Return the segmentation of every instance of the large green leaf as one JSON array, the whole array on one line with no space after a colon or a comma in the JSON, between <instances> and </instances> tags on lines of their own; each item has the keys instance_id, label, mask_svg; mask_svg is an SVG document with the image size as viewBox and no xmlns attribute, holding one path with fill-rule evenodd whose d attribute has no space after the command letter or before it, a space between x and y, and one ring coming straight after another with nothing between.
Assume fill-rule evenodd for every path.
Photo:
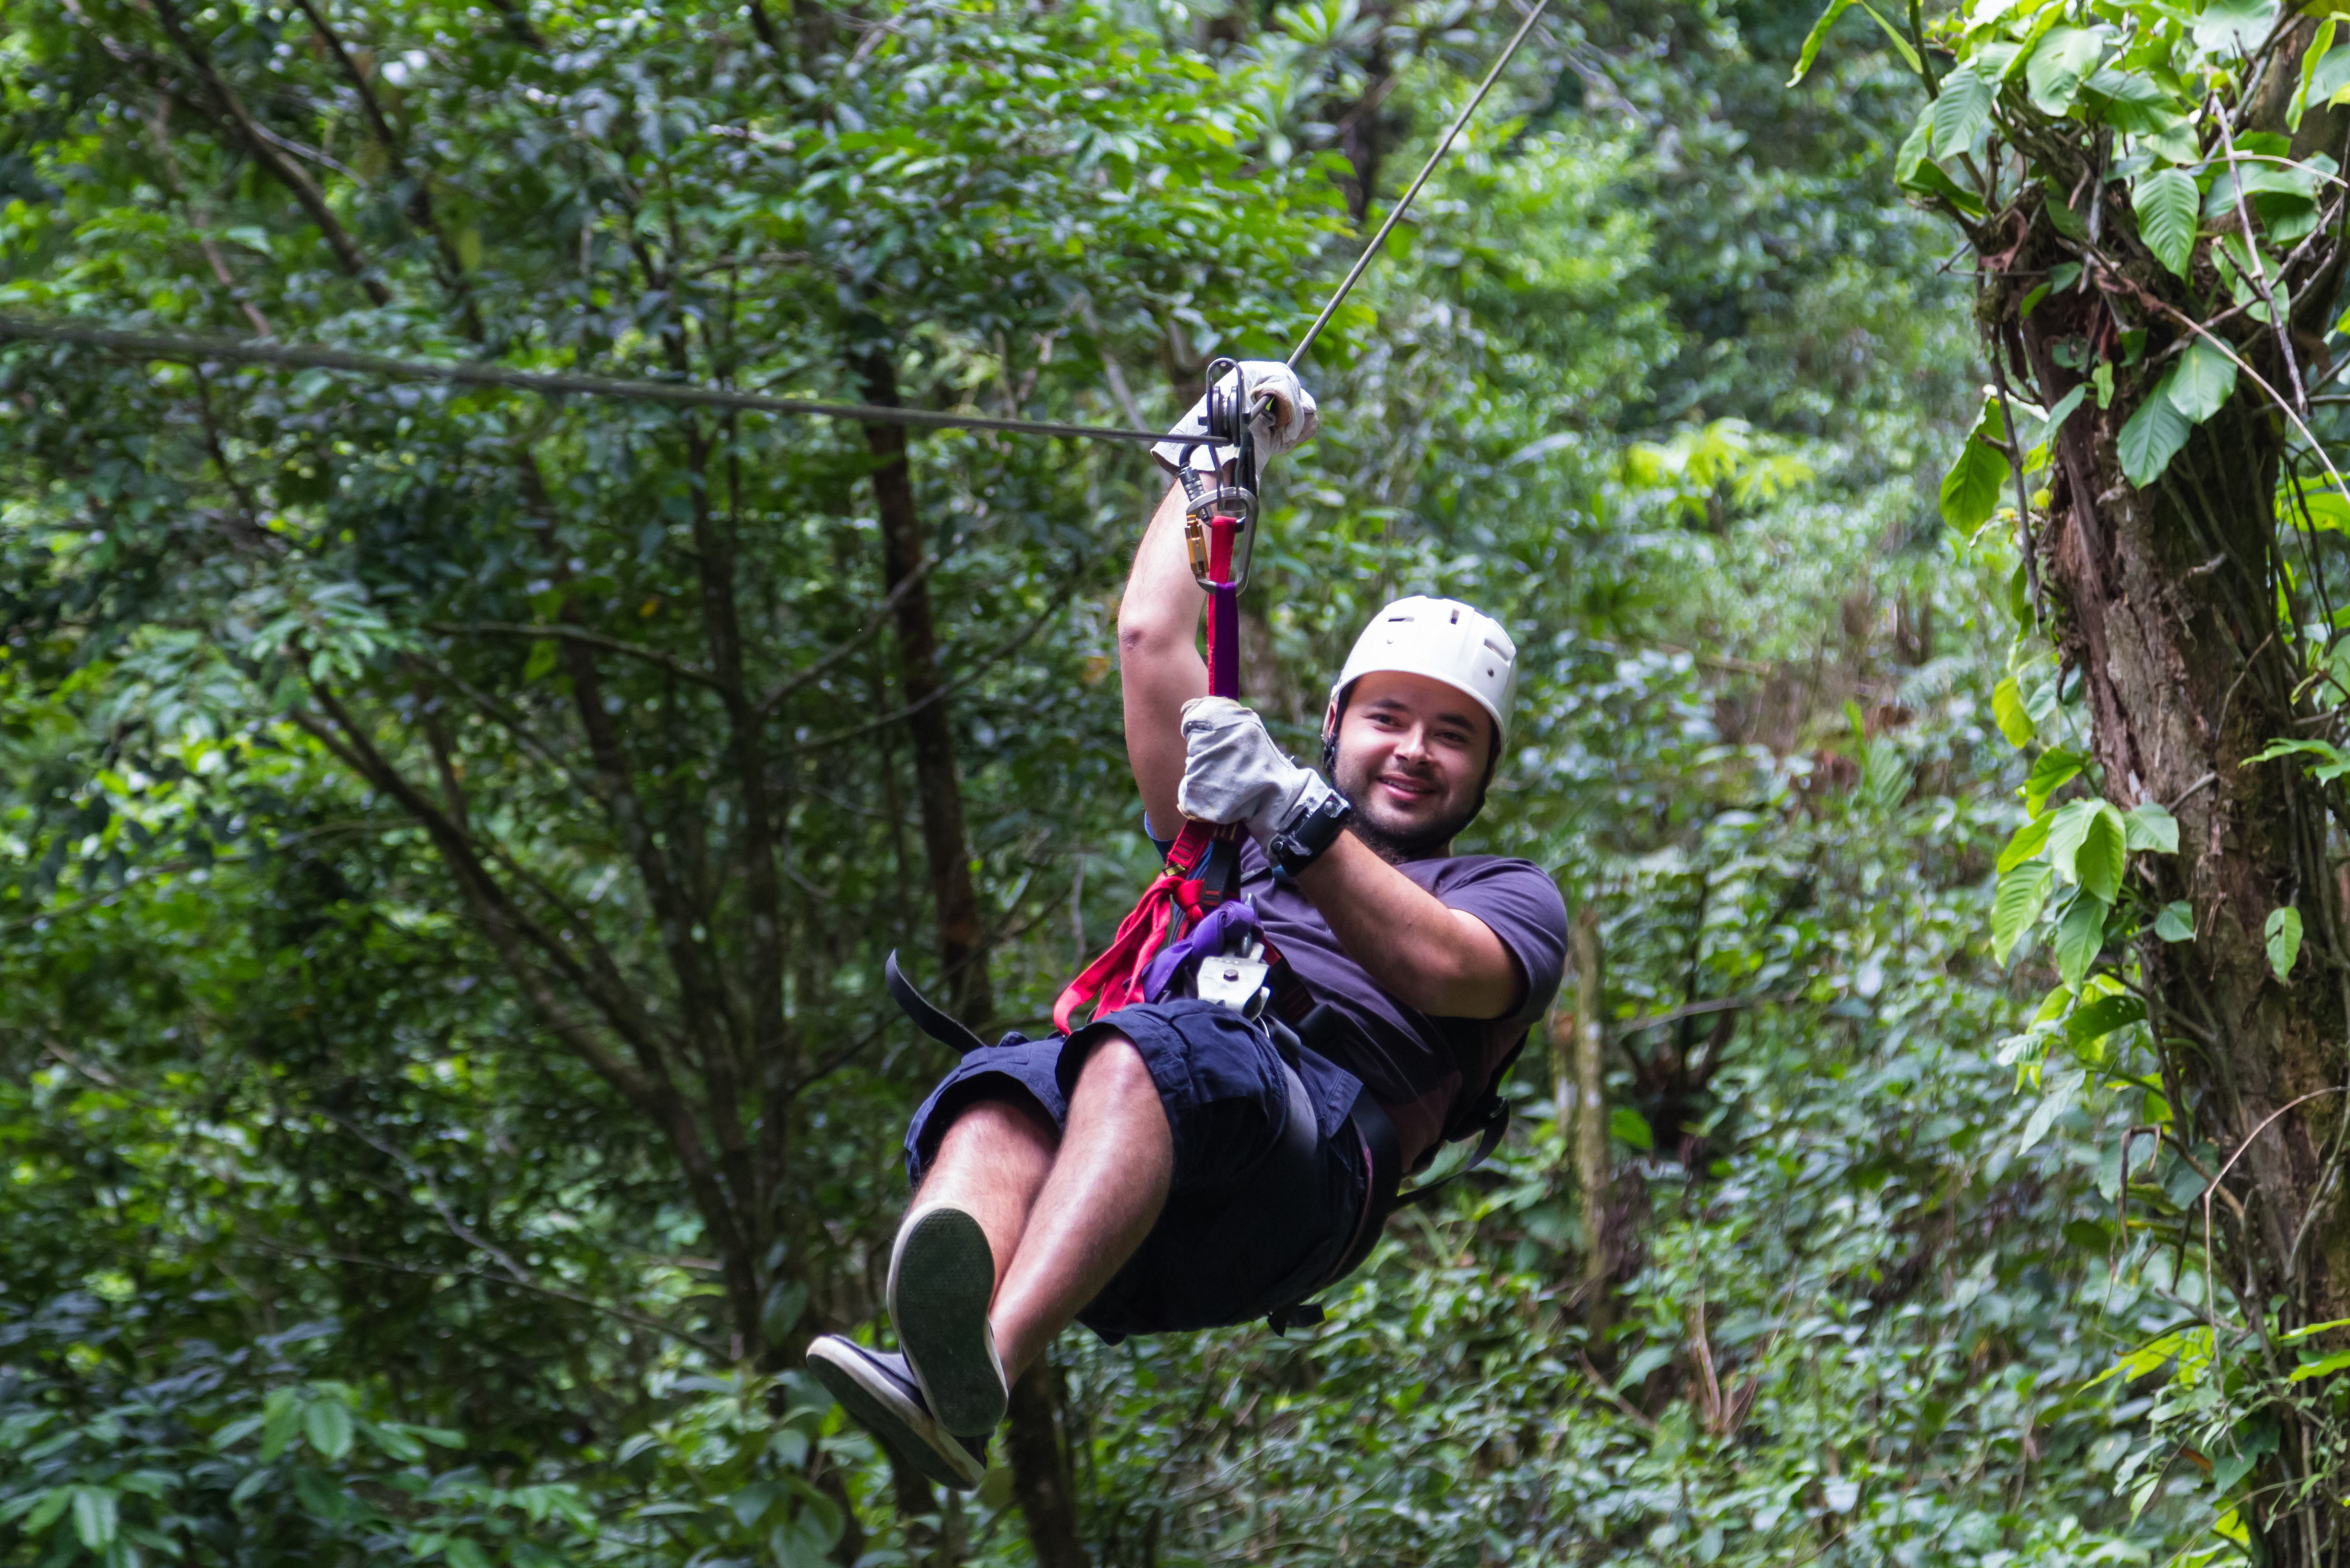
<instances>
[{"instance_id":1,"label":"large green leaf","mask_svg":"<svg viewBox=\"0 0 2350 1568\"><path fill-rule=\"evenodd\" d=\"M2126 846L2130 851L2151 851L2168 854L2178 852L2178 825L2171 813L2158 803L2146 802L2135 807L2126 815Z\"/></svg>"},{"instance_id":2,"label":"large green leaf","mask_svg":"<svg viewBox=\"0 0 2350 1568\"><path fill-rule=\"evenodd\" d=\"M2330 13L2324 16L2302 56L2296 89L2288 107L2286 121L2289 130L2297 130L2309 102L2314 95L2321 101L2331 96L2331 89L2321 92L2315 90L2317 78L2332 50L2339 17Z\"/></svg>"},{"instance_id":3,"label":"large green leaf","mask_svg":"<svg viewBox=\"0 0 2350 1568\"><path fill-rule=\"evenodd\" d=\"M2082 753L2071 748L2059 746L2051 748L2035 760L2027 779L2024 792L2027 810L2036 818L2044 810L2048 798L2082 772L2087 761Z\"/></svg>"},{"instance_id":4,"label":"large green leaf","mask_svg":"<svg viewBox=\"0 0 2350 1568\"><path fill-rule=\"evenodd\" d=\"M2287 982L2297 961L2303 936L2303 921L2296 909L2287 906L2272 910L2264 922L2263 936L2266 953L2273 973L2280 982Z\"/></svg>"},{"instance_id":5,"label":"large green leaf","mask_svg":"<svg viewBox=\"0 0 2350 1568\"><path fill-rule=\"evenodd\" d=\"M1950 157L1969 151L1989 124L1995 93L1994 84L1978 74L1973 65L1966 65L1945 77L1932 106L1932 148L1935 157Z\"/></svg>"},{"instance_id":6,"label":"large green leaf","mask_svg":"<svg viewBox=\"0 0 2350 1568\"><path fill-rule=\"evenodd\" d=\"M2278 0L2211 0L2195 18L2191 33L2198 47L2209 54L2224 57L2241 57L2247 55L2265 38L2273 26L2279 10Z\"/></svg>"},{"instance_id":7,"label":"large green leaf","mask_svg":"<svg viewBox=\"0 0 2350 1568\"><path fill-rule=\"evenodd\" d=\"M1786 84L1789 88L1798 85L1812 67L1833 25L1850 5L1854 0L1833 0L1818 17L1802 45L1797 62Z\"/></svg>"},{"instance_id":8,"label":"large green leaf","mask_svg":"<svg viewBox=\"0 0 2350 1568\"><path fill-rule=\"evenodd\" d=\"M2271 742L2264 749L2244 762L2245 766L2290 755L2301 755L2316 759L2305 766L2319 782L2332 782L2350 774L2350 753L2326 742L2303 739L2283 739Z\"/></svg>"},{"instance_id":9,"label":"large green leaf","mask_svg":"<svg viewBox=\"0 0 2350 1568\"><path fill-rule=\"evenodd\" d=\"M2158 261L2174 275L2185 278L2190 263L2197 232L2200 197L2193 178L2177 168L2162 168L2140 176L2132 188L2132 200L2141 238Z\"/></svg>"},{"instance_id":10,"label":"large green leaf","mask_svg":"<svg viewBox=\"0 0 2350 1568\"><path fill-rule=\"evenodd\" d=\"M2043 36L2024 67L2033 105L2043 114L2061 117L2066 113L2085 81L2095 69L2104 44L2099 33L2074 27L2057 27Z\"/></svg>"},{"instance_id":11,"label":"large green leaf","mask_svg":"<svg viewBox=\"0 0 2350 1568\"><path fill-rule=\"evenodd\" d=\"M2192 423L2200 424L2217 413L2236 389L2238 371L2235 361L2210 342L2199 337L2191 344L2164 379L2165 394L2175 408Z\"/></svg>"},{"instance_id":12,"label":"large green leaf","mask_svg":"<svg viewBox=\"0 0 2350 1568\"><path fill-rule=\"evenodd\" d=\"M2091 799L2070 802L2051 815L2047 857L2059 877L2069 882L2076 882L2107 903L2116 896L2126 858L2126 827L2119 811L2106 801Z\"/></svg>"},{"instance_id":13,"label":"large green leaf","mask_svg":"<svg viewBox=\"0 0 2350 1568\"><path fill-rule=\"evenodd\" d=\"M2143 488L2156 483L2192 431L2193 424L2172 404L2166 390L2167 380L2149 392L2122 428L2116 443L2124 474L2133 485Z\"/></svg>"},{"instance_id":14,"label":"large green leaf","mask_svg":"<svg viewBox=\"0 0 2350 1568\"><path fill-rule=\"evenodd\" d=\"M2104 925L2108 910L2107 904L2085 889L2076 894L2059 917L2053 944L2059 974L2068 988L2078 991L2102 947Z\"/></svg>"},{"instance_id":15,"label":"large green leaf","mask_svg":"<svg viewBox=\"0 0 2350 1568\"><path fill-rule=\"evenodd\" d=\"M1970 435L1940 483L1939 513L1946 523L1962 533L1971 533L1992 515L2011 471L2006 452L1981 435Z\"/></svg>"},{"instance_id":16,"label":"large green leaf","mask_svg":"<svg viewBox=\"0 0 2350 1568\"><path fill-rule=\"evenodd\" d=\"M2014 746L2020 749L2029 744L2034 737L2035 727L2016 680L2011 676L1999 682L1992 694L1993 717L2003 735Z\"/></svg>"},{"instance_id":17,"label":"large green leaf","mask_svg":"<svg viewBox=\"0 0 2350 1568\"><path fill-rule=\"evenodd\" d=\"M2038 919L2053 883L2054 870L2043 861L2029 861L2002 873L1998 879L1992 919L1993 950L1996 961L2004 964L2019 941Z\"/></svg>"},{"instance_id":18,"label":"large green leaf","mask_svg":"<svg viewBox=\"0 0 2350 1568\"><path fill-rule=\"evenodd\" d=\"M1999 857L1996 868L2002 874L2042 855L2045 847L2051 821L2048 816L2039 816L2027 823L2016 832Z\"/></svg>"},{"instance_id":19,"label":"large green leaf","mask_svg":"<svg viewBox=\"0 0 2350 1568\"><path fill-rule=\"evenodd\" d=\"M354 1430L350 1410L338 1399L329 1395L313 1398L303 1413L304 1434L310 1446L323 1457L330 1460L339 1459L348 1452L353 1439Z\"/></svg>"},{"instance_id":20,"label":"large green leaf","mask_svg":"<svg viewBox=\"0 0 2350 1568\"><path fill-rule=\"evenodd\" d=\"M103 1552L116 1539L119 1529L119 1505L115 1492L103 1487L86 1485L74 1489L71 1510L76 1534L85 1548L95 1552Z\"/></svg>"}]
</instances>

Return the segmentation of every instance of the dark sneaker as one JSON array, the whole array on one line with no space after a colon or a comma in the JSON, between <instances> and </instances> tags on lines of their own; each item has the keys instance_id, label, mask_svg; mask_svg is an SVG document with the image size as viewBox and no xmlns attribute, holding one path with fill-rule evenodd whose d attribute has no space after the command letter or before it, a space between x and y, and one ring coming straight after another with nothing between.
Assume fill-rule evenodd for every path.
<instances>
[{"instance_id":1,"label":"dark sneaker","mask_svg":"<svg viewBox=\"0 0 2350 1568\"><path fill-rule=\"evenodd\" d=\"M921 1392L901 1355L868 1350L842 1336L828 1334L815 1340L806 1355L808 1369L854 1418L892 1454L933 1482L960 1491L976 1488L985 1471L983 1438L968 1445L941 1426L923 1401Z\"/></svg>"},{"instance_id":2,"label":"dark sneaker","mask_svg":"<svg viewBox=\"0 0 2350 1568\"><path fill-rule=\"evenodd\" d=\"M894 1246L888 1285L889 1307L899 1345L933 1416L951 1432L991 1433L1005 1416L1008 1381L995 1346L988 1315L995 1283L995 1262L986 1235L974 1216L960 1209L940 1204L916 1211L902 1224Z\"/></svg>"}]
</instances>

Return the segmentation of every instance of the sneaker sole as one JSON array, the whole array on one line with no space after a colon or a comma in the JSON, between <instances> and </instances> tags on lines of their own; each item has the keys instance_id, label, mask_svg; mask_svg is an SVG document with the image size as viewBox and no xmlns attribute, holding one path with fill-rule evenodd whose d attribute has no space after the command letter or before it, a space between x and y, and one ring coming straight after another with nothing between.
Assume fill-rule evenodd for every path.
<instances>
[{"instance_id":1,"label":"sneaker sole","mask_svg":"<svg viewBox=\"0 0 2350 1568\"><path fill-rule=\"evenodd\" d=\"M934 1483L963 1491L978 1485L984 1469L966 1454L960 1459L940 1450L931 1438L936 1424L851 1350L836 1351L819 1340L806 1352L806 1367L853 1418L890 1453Z\"/></svg>"},{"instance_id":2,"label":"sneaker sole","mask_svg":"<svg viewBox=\"0 0 2350 1568\"><path fill-rule=\"evenodd\" d=\"M973 1217L959 1209L941 1207L920 1213L902 1228L894 1249L889 1287L890 1314L899 1344L935 1418L951 1434L991 1433L1003 1418L1007 1404L1006 1378L989 1330L988 1313L995 1285L995 1262L984 1231Z\"/></svg>"}]
</instances>

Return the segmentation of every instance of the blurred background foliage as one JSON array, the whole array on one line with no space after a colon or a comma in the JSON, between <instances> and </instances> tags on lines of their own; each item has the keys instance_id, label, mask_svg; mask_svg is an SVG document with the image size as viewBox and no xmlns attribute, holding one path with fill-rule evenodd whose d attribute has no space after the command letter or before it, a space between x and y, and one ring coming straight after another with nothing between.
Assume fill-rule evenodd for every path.
<instances>
[{"instance_id":1,"label":"blurred background foliage","mask_svg":"<svg viewBox=\"0 0 2350 1568\"><path fill-rule=\"evenodd\" d=\"M868 1322L897 1205L902 1119L943 1063L880 995L891 948L997 1027L1031 1026L1150 869L1118 742L1114 596L1159 479L1132 449L936 433L894 450L852 426L17 347L0 355L0 1559L38 1564L1024 1563L1035 1552L1009 1469L962 1501L907 1484L794 1368L809 1334ZM2007 643L2004 574L1944 535L1932 487L1974 413L1970 340L1944 239L1891 188L1908 90L1891 59L1847 34L1790 90L1809 5L1639 0L1553 13L1315 357L1324 435L1273 472L1248 618L1251 694L1302 753L1352 631L1389 594L1440 590L1500 614L1523 649L1518 740L1471 845L1537 858L1595 924L1609 1141L1603 1189L1586 1190L1569 1145L1573 988L1515 1075L1513 1142L1441 1211L1401 1222L1316 1331L1058 1347L1052 1428L1080 1551L1094 1563L2154 1563L2217 1548L2207 1459L2148 1433L2152 1382L2098 1376L2178 1314L2171 1274L2116 1235L2116 1126L2083 1106L2037 1118L1997 1051L2053 974L2043 954L1992 961L1988 894L2022 776L1990 711ZM994 413L1158 426L1190 402L1210 355L1283 353L1518 18L1478 4L577 6L552 0L24 0L0 24L0 309Z\"/></svg>"}]
</instances>

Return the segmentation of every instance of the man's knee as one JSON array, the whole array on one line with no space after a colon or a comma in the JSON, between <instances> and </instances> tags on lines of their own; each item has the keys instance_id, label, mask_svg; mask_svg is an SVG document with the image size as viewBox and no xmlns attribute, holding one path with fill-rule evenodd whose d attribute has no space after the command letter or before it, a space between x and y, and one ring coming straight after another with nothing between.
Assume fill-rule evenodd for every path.
<instances>
[{"instance_id":1,"label":"man's knee","mask_svg":"<svg viewBox=\"0 0 2350 1568\"><path fill-rule=\"evenodd\" d=\"M954 1112L940 1141L942 1152L948 1144L980 1144L992 1151L1023 1147L1051 1153L1059 1142L1059 1128L1031 1095L1011 1088L980 1094Z\"/></svg>"},{"instance_id":2,"label":"man's knee","mask_svg":"<svg viewBox=\"0 0 2350 1568\"><path fill-rule=\"evenodd\" d=\"M1158 1090L1139 1048L1125 1034L1116 1031L1107 1031L1089 1044L1076 1075L1077 1092L1107 1093L1122 1096L1146 1093L1155 1097Z\"/></svg>"}]
</instances>

